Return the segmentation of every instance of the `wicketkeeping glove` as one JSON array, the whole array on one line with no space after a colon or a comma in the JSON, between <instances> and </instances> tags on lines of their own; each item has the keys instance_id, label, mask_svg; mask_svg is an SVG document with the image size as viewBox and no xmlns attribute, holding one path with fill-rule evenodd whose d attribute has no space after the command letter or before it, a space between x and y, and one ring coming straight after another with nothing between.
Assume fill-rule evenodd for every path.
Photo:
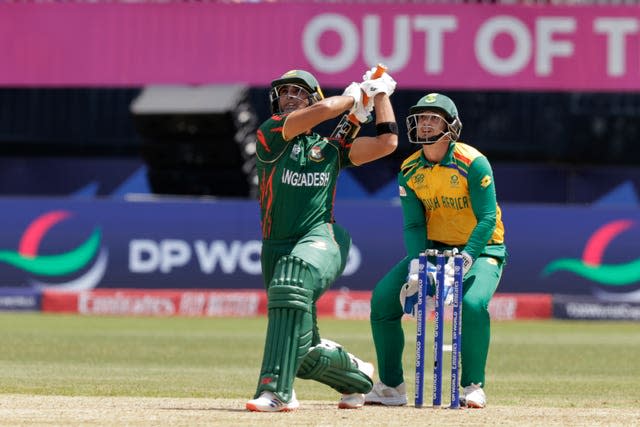
<instances>
[{"instance_id":1,"label":"wicketkeeping glove","mask_svg":"<svg viewBox=\"0 0 640 427\"><path fill-rule=\"evenodd\" d=\"M445 263L444 274L443 299L444 305L453 305L453 293L454 273L454 269ZM435 279L437 271L436 266L430 263L427 263L428 267L428 275L432 276L429 279L432 284L435 287L436 280ZM428 297L426 311L435 310L435 297Z\"/></svg>"},{"instance_id":2,"label":"wicketkeeping glove","mask_svg":"<svg viewBox=\"0 0 640 427\"><path fill-rule=\"evenodd\" d=\"M453 305L453 294L454 272L454 267L449 263L445 264L445 265L444 278L445 276L444 283L444 292L443 290L444 295L443 300L445 305Z\"/></svg>"},{"instance_id":3,"label":"wicketkeeping glove","mask_svg":"<svg viewBox=\"0 0 640 427\"><path fill-rule=\"evenodd\" d=\"M470 254L465 251L460 252L455 247L452 251L454 255L460 253L463 259L463 278L467 274L471 267L474 261ZM451 269L452 275L454 270L454 257L450 257L447 266Z\"/></svg>"},{"instance_id":4,"label":"wicketkeeping glove","mask_svg":"<svg viewBox=\"0 0 640 427\"><path fill-rule=\"evenodd\" d=\"M400 302L404 312L410 316L415 317L417 312L418 295L419 287L419 259L412 259L409 264L409 270L406 283L402 287L400 291Z\"/></svg>"},{"instance_id":5,"label":"wicketkeeping glove","mask_svg":"<svg viewBox=\"0 0 640 427\"><path fill-rule=\"evenodd\" d=\"M417 310L419 283L419 259L412 259L409 265L409 273L407 277L407 281L402 287L400 293L400 300L404 313L416 318ZM443 297L444 305L452 305L453 301L454 265L445 264ZM433 264L427 261L427 286L435 289L437 267ZM427 296L425 311L429 312L435 309L435 300L433 296Z\"/></svg>"},{"instance_id":6,"label":"wicketkeeping glove","mask_svg":"<svg viewBox=\"0 0 640 427\"><path fill-rule=\"evenodd\" d=\"M419 284L419 259L412 259L409 265L409 273L407 277L407 281L402 287L400 293L400 301L404 312L412 317L416 317L417 311ZM452 290L453 278L453 273L447 274L447 270L445 267L445 272L444 301L446 305L451 305L453 301L453 294ZM436 266L427 261L427 281L426 286L435 287ZM435 305L434 298L428 295L426 303L426 311L434 310Z\"/></svg>"},{"instance_id":7,"label":"wicketkeeping glove","mask_svg":"<svg viewBox=\"0 0 640 427\"><path fill-rule=\"evenodd\" d=\"M342 95L345 96L350 96L354 98L354 103L349 112L350 116L352 113L360 123L364 123L368 121L370 114L373 109L373 104L369 105L363 105L363 93L361 88L359 84L353 81L344 91Z\"/></svg>"}]
</instances>

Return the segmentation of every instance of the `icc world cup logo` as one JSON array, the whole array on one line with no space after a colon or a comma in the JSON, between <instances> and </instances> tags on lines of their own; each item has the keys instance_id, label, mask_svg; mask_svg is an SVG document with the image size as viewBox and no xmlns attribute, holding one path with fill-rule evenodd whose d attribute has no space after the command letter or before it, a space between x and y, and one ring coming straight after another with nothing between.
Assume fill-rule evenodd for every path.
<instances>
[{"instance_id":1,"label":"icc world cup logo","mask_svg":"<svg viewBox=\"0 0 640 427\"><path fill-rule=\"evenodd\" d=\"M565 258L555 260L549 263L542 271L542 276L547 276L559 271L567 271L593 282L599 283L602 287L617 291L611 292L606 290L594 288L594 295L605 300L634 301L640 300L640 290L626 291L640 282L640 258L628 262L617 264L606 264L602 262L606 250L615 238L634 226L634 221L625 219L610 222L602 226L591 235L586 244L581 259Z\"/></svg>"},{"instance_id":2,"label":"icc world cup logo","mask_svg":"<svg viewBox=\"0 0 640 427\"><path fill-rule=\"evenodd\" d=\"M6 263L24 271L31 275L27 282L32 286L40 289L51 289L77 291L91 289L97 285L105 274L108 258L108 252L105 248L101 248L101 230L97 228L78 246L62 253L52 254L40 254L40 245L42 240L54 226L72 216L71 212L59 210L45 213L32 221L24 232L20 240L17 251L0 250L0 263ZM36 280L33 276L46 277L48 281ZM56 283L55 279L65 278L66 280Z\"/></svg>"}]
</instances>

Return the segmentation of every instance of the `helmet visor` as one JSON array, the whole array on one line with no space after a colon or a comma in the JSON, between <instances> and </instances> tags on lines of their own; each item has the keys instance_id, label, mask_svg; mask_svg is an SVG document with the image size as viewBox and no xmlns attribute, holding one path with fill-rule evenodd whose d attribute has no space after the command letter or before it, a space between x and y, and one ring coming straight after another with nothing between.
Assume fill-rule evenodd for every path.
<instances>
[{"instance_id":1,"label":"helmet visor","mask_svg":"<svg viewBox=\"0 0 640 427\"><path fill-rule=\"evenodd\" d=\"M440 113L429 111L422 112L410 115L406 119L406 124L408 132L408 137L410 142L418 144L430 144L435 142L445 135L448 131L448 124L446 120Z\"/></svg>"},{"instance_id":2,"label":"helmet visor","mask_svg":"<svg viewBox=\"0 0 640 427\"><path fill-rule=\"evenodd\" d=\"M307 107L311 104L311 96L307 90L301 86L294 84L284 84L272 88L270 94L270 99L271 103L274 107L274 113L286 114L299 109Z\"/></svg>"}]
</instances>

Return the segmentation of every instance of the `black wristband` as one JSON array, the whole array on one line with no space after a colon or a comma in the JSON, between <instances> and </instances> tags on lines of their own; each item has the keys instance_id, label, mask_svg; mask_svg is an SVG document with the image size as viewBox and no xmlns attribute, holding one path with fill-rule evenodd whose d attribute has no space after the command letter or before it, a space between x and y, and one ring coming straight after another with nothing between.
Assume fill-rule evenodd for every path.
<instances>
[{"instance_id":1,"label":"black wristband","mask_svg":"<svg viewBox=\"0 0 640 427\"><path fill-rule=\"evenodd\" d=\"M390 133L396 135L398 135L398 127L396 122L382 122L384 123L380 123L376 124L376 132L377 136Z\"/></svg>"}]
</instances>

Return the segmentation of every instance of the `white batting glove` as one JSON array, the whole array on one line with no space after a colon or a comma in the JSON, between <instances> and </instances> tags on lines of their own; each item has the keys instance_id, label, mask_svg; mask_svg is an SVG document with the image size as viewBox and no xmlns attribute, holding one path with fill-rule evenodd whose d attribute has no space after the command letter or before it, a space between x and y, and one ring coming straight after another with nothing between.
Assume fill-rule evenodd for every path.
<instances>
[{"instance_id":1,"label":"white batting glove","mask_svg":"<svg viewBox=\"0 0 640 427\"><path fill-rule=\"evenodd\" d=\"M359 104L362 102L363 93L358 83L354 82L353 82L343 91L342 96L350 96L354 98L354 104L352 108L354 108Z\"/></svg>"},{"instance_id":2,"label":"white batting glove","mask_svg":"<svg viewBox=\"0 0 640 427\"><path fill-rule=\"evenodd\" d=\"M370 80L371 80L373 75L377 72L378 68L378 66L374 66L369 70L365 72L362 79L363 81ZM385 72L386 74L386 71Z\"/></svg>"},{"instance_id":3,"label":"white batting glove","mask_svg":"<svg viewBox=\"0 0 640 427\"><path fill-rule=\"evenodd\" d=\"M370 80L371 78L371 77L377 69L377 66L375 66L370 69L371 70L366 71L362 78L363 81Z\"/></svg>"},{"instance_id":4,"label":"white batting glove","mask_svg":"<svg viewBox=\"0 0 640 427\"><path fill-rule=\"evenodd\" d=\"M395 90L397 85L397 82L392 78L394 77L390 76L386 71L381 77L377 79L383 81L386 85L389 90L387 93L390 97Z\"/></svg>"},{"instance_id":5,"label":"white batting glove","mask_svg":"<svg viewBox=\"0 0 640 427\"><path fill-rule=\"evenodd\" d=\"M345 96L350 96L354 98L354 103L350 110L349 109L349 114L353 114L357 119L360 123L364 123L368 121L370 113L373 109L373 104L369 105L363 105L363 93L359 83L353 82L345 89L342 95Z\"/></svg>"},{"instance_id":6,"label":"white batting glove","mask_svg":"<svg viewBox=\"0 0 640 427\"><path fill-rule=\"evenodd\" d=\"M360 85L365 94L371 98L373 98L376 94L381 93L385 93L390 96L392 95L396 88L397 84L395 80L386 72L380 77L375 79L368 79L362 82Z\"/></svg>"},{"instance_id":7,"label":"white batting glove","mask_svg":"<svg viewBox=\"0 0 640 427\"><path fill-rule=\"evenodd\" d=\"M395 91L397 83L386 71L379 77L375 79L384 81L387 86L391 91L391 93L388 93L389 96ZM379 67L374 66L363 75L363 82L368 80L372 80L372 77Z\"/></svg>"},{"instance_id":8,"label":"white batting glove","mask_svg":"<svg viewBox=\"0 0 640 427\"><path fill-rule=\"evenodd\" d=\"M373 110L373 103L368 103L367 105L361 104L355 110L351 109L350 113L354 115L361 124L369 122L372 118L371 113Z\"/></svg>"}]
</instances>

